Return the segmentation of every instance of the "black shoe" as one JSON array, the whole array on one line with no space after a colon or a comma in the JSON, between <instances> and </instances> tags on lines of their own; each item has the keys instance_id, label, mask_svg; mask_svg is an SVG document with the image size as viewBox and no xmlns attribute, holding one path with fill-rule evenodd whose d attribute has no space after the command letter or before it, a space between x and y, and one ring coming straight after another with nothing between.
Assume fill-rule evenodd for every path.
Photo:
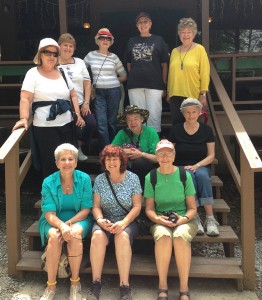
<instances>
[{"instance_id":1,"label":"black shoe","mask_svg":"<svg viewBox=\"0 0 262 300\"><path fill-rule=\"evenodd\" d=\"M130 287L125 285L121 285L120 288L120 300L132 300L131 292L131 288Z\"/></svg>"},{"instance_id":2,"label":"black shoe","mask_svg":"<svg viewBox=\"0 0 262 300\"><path fill-rule=\"evenodd\" d=\"M91 285L91 287L87 294L87 295L86 299L89 300L99 300L101 291L101 282L99 281L93 281Z\"/></svg>"},{"instance_id":3,"label":"black shoe","mask_svg":"<svg viewBox=\"0 0 262 300\"><path fill-rule=\"evenodd\" d=\"M168 291L167 289L159 289L158 292L158 297L157 300L168 300ZM159 296L162 292L163 293L167 295L167 296Z\"/></svg>"}]
</instances>

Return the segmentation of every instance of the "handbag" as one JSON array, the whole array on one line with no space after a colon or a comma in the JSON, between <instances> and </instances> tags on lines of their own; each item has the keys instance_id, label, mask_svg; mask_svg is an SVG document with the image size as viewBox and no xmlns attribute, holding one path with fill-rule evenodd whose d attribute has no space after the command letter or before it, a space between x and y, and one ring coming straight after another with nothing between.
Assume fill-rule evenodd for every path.
<instances>
[{"instance_id":1,"label":"handbag","mask_svg":"<svg viewBox=\"0 0 262 300\"><path fill-rule=\"evenodd\" d=\"M96 98L96 85L94 82L91 87L91 90L90 99L93 100Z\"/></svg>"},{"instance_id":2,"label":"handbag","mask_svg":"<svg viewBox=\"0 0 262 300\"><path fill-rule=\"evenodd\" d=\"M109 54L110 53L108 53L105 58L101 66L95 83L92 83L90 96L90 100L94 100L96 97L96 85L101 72L103 66Z\"/></svg>"},{"instance_id":3,"label":"handbag","mask_svg":"<svg viewBox=\"0 0 262 300\"><path fill-rule=\"evenodd\" d=\"M57 277L60 278L66 278L70 276L71 275L71 271L69 265L68 258L65 253L62 253L60 257L60 258L58 266ZM46 258L47 252L47 247L41 257L42 261L41 269L42 269L47 272Z\"/></svg>"},{"instance_id":4,"label":"handbag","mask_svg":"<svg viewBox=\"0 0 262 300\"><path fill-rule=\"evenodd\" d=\"M139 233L141 236L148 235L149 235L151 226L154 224L147 216L145 212L145 208L143 206L140 212L140 213L135 220L135 221L137 224L139 229ZM119 201L116 195L115 191L109 178L108 173L106 173L106 177L112 192L117 202L122 209L127 213L129 213L129 212Z\"/></svg>"}]
</instances>

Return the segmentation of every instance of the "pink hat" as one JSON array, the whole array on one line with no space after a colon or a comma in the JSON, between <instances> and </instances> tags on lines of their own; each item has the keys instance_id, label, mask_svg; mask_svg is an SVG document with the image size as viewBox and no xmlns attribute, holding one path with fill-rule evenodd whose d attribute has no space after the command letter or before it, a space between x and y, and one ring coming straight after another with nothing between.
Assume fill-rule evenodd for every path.
<instances>
[{"instance_id":1,"label":"pink hat","mask_svg":"<svg viewBox=\"0 0 262 300\"><path fill-rule=\"evenodd\" d=\"M167 148L174 150L174 146L172 142L171 142L166 139L163 139L157 143L156 148L156 152L160 150L160 149Z\"/></svg>"},{"instance_id":2,"label":"pink hat","mask_svg":"<svg viewBox=\"0 0 262 300\"><path fill-rule=\"evenodd\" d=\"M98 43L98 41L99 37L103 36L104 37L110 37L111 39L111 46L114 42L114 37L111 32L110 32L108 28L100 28L95 37L95 41L97 45Z\"/></svg>"}]
</instances>

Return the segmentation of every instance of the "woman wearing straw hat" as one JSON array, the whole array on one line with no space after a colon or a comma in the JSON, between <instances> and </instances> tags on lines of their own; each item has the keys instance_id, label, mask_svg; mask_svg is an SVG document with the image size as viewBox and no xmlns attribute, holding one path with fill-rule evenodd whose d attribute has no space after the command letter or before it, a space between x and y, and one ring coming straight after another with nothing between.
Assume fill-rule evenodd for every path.
<instances>
[{"instance_id":1,"label":"woman wearing straw hat","mask_svg":"<svg viewBox=\"0 0 262 300\"><path fill-rule=\"evenodd\" d=\"M119 131L111 144L117 145L123 147L128 156L129 160L128 168L133 172L138 175L142 188L144 187L145 175L153 169L156 165L155 147L159 140L158 134L154 128L143 125L147 120L149 116L149 110L141 109L135 105L127 106L123 114L119 116L118 120L122 124L128 125L127 127Z\"/></svg>"},{"instance_id":2,"label":"woman wearing straw hat","mask_svg":"<svg viewBox=\"0 0 262 300\"><path fill-rule=\"evenodd\" d=\"M96 97L94 101L95 113L97 121L100 148L103 149L104 146L111 143L116 133L116 125L117 117L121 95L120 83L127 79L127 74L122 63L116 54L109 52L109 48L114 42L114 38L111 32L106 28L101 28L95 37L95 41L99 48L99 49L88 53L84 59L87 67L91 67L93 81L96 85Z\"/></svg>"}]
</instances>

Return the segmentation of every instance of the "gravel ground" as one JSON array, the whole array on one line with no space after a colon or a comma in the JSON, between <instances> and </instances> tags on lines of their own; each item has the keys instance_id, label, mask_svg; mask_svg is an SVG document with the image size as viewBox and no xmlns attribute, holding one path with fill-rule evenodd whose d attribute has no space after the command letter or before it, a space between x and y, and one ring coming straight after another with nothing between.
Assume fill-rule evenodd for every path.
<instances>
[{"instance_id":1,"label":"gravel ground","mask_svg":"<svg viewBox=\"0 0 262 300\"><path fill-rule=\"evenodd\" d=\"M26 273L22 280L13 279L7 276L7 256L6 252L5 213L5 201L3 188L0 183L0 239L1 243L0 252L0 300L16 300L39 299L39 295L43 292L46 279L45 273ZM36 220L36 214L33 205L39 198L33 189L36 189L36 185L32 188L30 180L22 186L21 207L21 220L22 242L22 251L27 250L27 239L24 233L27 228ZM262 300L262 206L262 186L256 189L256 279L256 295ZM240 234L240 205L239 196L230 178L221 177L224 183L224 187L222 190L222 197L228 202L231 209L229 220L230 224L238 235ZM195 244L193 247L193 254L204 256L207 255L211 257L223 255L223 249L220 243L211 245L207 244ZM109 293L113 291L115 293L117 279L113 276L107 276L105 280L105 286L109 286ZM241 248L238 243L235 248L235 256L241 259ZM149 291L148 299L155 299L155 291ZM151 284L157 286L157 278L150 278ZM85 282L90 282L90 275L84 275ZM22 293L25 289L30 291L30 297L26 294ZM256 179L256 187L261 181L261 177ZM113 299L109 294L102 299ZM137 279L133 279L132 286L135 287ZM56 299L65 299L64 297L60 297L57 293ZM242 298L241 296L237 299L254 299L248 297ZM212 291L212 283L211 279L209 283ZM234 299L228 296L222 299ZM139 286L135 292L139 294ZM141 296L136 299L142 299ZM206 279L203 283L208 282ZM63 280L59 282L63 284ZM195 279L192 279L193 284ZM148 298L143 297L143 300ZM211 297L209 299L216 299Z\"/></svg>"}]
</instances>

